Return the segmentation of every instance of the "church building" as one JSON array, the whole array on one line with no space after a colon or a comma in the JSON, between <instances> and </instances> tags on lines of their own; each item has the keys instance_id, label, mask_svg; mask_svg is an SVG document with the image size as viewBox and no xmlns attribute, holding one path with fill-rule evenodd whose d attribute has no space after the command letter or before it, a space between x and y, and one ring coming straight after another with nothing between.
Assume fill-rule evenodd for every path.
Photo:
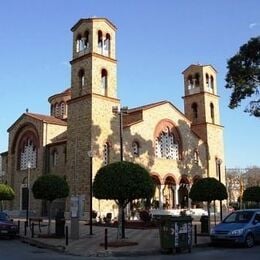
<instances>
[{"instance_id":1,"label":"church building","mask_svg":"<svg viewBox=\"0 0 260 260\"><path fill-rule=\"evenodd\" d=\"M57 200L53 209L61 209L70 213L70 202L73 197L80 198L82 217L88 218L90 198L91 172L93 180L99 168L112 162L123 160L137 163L148 169L156 185L156 191L153 200L158 202L159 207L178 208L196 207L187 196L191 187L199 178L214 177L225 181L225 167L223 133L223 127L220 122L219 101L217 90L216 69L210 65L190 65L183 71L184 85L184 111L180 111L169 101L165 100L132 108L122 107L118 96L116 44L116 26L106 18L89 18L81 19L72 27L73 39L73 47L71 65L71 86L62 92L49 97L50 115L44 115L27 111L20 116L8 129L9 136L8 151L2 153L2 168L5 172L4 179L14 188L16 196L10 205L10 210L25 211L28 205L27 196L27 186L32 186L34 181L41 175L50 174L57 174L66 178L70 187L70 196L63 200ZM118 211L115 202L93 199L93 208L101 217L110 211L115 217ZM35 200L31 193L30 198L30 209L38 215L46 215L46 206L40 200Z\"/></svg>"}]
</instances>

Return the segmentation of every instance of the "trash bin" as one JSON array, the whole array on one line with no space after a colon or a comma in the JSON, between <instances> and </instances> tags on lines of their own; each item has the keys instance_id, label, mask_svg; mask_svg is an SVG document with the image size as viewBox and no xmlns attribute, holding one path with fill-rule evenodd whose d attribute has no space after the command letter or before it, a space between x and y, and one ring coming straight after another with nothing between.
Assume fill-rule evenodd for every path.
<instances>
[{"instance_id":1,"label":"trash bin","mask_svg":"<svg viewBox=\"0 0 260 260\"><path fill-rule=\"evenodd\" d=\"M164 253L176 252L180 252L184 250L189 250L187 251L191 252L192 242L192 220L191 216L177 216L161 215L156 218L159 222L160 243L161 247L161 252Z\"/></svg>"},{"instance_id":2,"label":"trash bin","mask_svg":"<svg viewBox=\"0 0 260 260\"><path fill-rule=\"evenodd\" d=\"M209 217L206 215L202 215L200 219L201 227L201 233L203 233L208 234L209 232L209 227L208 223Z\"/></svg>"},{"instance_id":3,"label":"trash bin","mask_svg":"<svg viewBox=\"0 0 260 260\"><path fill-rule=\"evenodd\" d=\"M65 221L64 212L60 211L58 211L55 218L55 235L58 237L64 237L65 235Z\"/></svg>"}]
</instances>

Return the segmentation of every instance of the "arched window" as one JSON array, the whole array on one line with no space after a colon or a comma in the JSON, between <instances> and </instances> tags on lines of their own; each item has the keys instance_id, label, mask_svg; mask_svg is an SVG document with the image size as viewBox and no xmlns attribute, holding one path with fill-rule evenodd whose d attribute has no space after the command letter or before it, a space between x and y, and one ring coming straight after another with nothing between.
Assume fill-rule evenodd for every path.
<instances>
[{"instance_id":1,"label":"arched window","mask_svg":"<svg viewBox=\"0 0 260 260\"><path fill-rule=\"evenodd\" d=\"M103 40L102 31L99 30L98 33L98 52L101 54L103 54Z\"/></svg>"},{"instance_id":2,"label":"arched window","mask_svg":"<svg viewBox=\"0 0 260 260\"><path fill-rule=\"evenodd\" d=\"M101 75L101 86L103 94L104 95L106 96L107 94L108 81L107 74L107 70L103 69L102 68Z\"/></svg>"},{"instance_id":3,"label":"arched window","mask_svg":"<svg viewBox=\"0 0 260 260\"><path fill-rule=\"evenodd\" d=\"M21 170L25 170L29 168L36 168L37 162L37 155L38 143L36 138L33 132L29 131L24 134L19 143L18 162L18 168Z\"/></svg>"},{"instance_id":4,"label":"arched window","mask_svg":"<svg viewBox=\"0 0 260 260\"><path fill-rule=\"evenodd\" d=\"M61 117L63 117L66 113L66 107L65 102L61 102L60 107L60 112L61 110L60 114L61 112Z\"/></svg>"},{"instance_id":5,"label":"arched window","mask_svg":"<svg viewBox=\"0 0 260 260\"><path fill-rule=\"evenodd\" d=\"M90 49L89 48L89 33L87 30L84 34L83 41L83 48L86 50Z\"/></svg>"},{"instance_id":6,"label":"arched window","mask_svg":"<svg viewBox=\"0 0 260 260\"><path fill-rule=\"evenodd\" d=\"M134 155L138 157L140 154L140 146L138 142L136 141L132 143L132 150Z\"/></svg>"},{"instance_id":7,"label":"arched window","mask_svg":"<svg viewBox=\"0 0 260 260\"><path fill-rule=\"evenodd\" d=\"M214 78L211 74L210 79L210 86L212 89L213 91L214 87Z\"/></svg>"},{"instance_id":8,"label":"arched window","mask_svg":"<svg viewBox=\"0 0 260 260\"><path fill-rule=\"evenodd\" d=\"M82 36L79 34L76 39L76 52L80 52L82 49Z\"/></svg>"},{"instance_id":9,"label":"arched window","mask_svg":"<svg viewBox=\"0 0 260 260\"><path fill-rule=\"evenodd\" d=\"M58 153L56 149L55 149L52 151L51 158L52 167L55 167L57 164L57 159Z\"/></svg>"},{"instance_id":10,"label":"arched window","mask_svg":"<svg viewBox=\"0 0 260 260\"><path fill-rule=\"evenodd\" d=\"M104 43L104 55L109 56L110 56L110 36L107 32L106 37Z\"/></svg>"},{"instance_id":11,"label":"arched window","mask_svg":"<svg viewBox=\"0 0 260 260\"><path fill-rule=\"evenodd\" d=\"M175 160L179 159L179 149L178 144L176 141L176 139L173 133L171 132L169 127L166 127L159 135L156 139L155 146L155 153L156 157L160 158L171 159L175 159Z\"/></svg>"},{"instance_id":12,"label":"arched window","mask_svg":"<svg viewBox=\"0 0 260 260\"><path fill-rule=\"evenodd\" d=\"M206 76L206 86L209 87L209 76L207 72L205 76Z\"/></svg>"},{"instance_id":13,"label":"arched window","mask_svg":"<svg viewBox=\"0 0 260 260\"><path fill-rule=\"evenodd\" d=\"M212 122L213 124L214 122L214 107L213 103L210 103L210 114Z\"/></svg>"},{"instance_id":14,"label":"arched window","mask_svg":"<svg viewBox=\"0 0 260 260\"><path fill-rule=\"evenodd\" d=\"M56 103L55 106L55 117L59 117L60 113L60 107L59 103Z\"/></svg>"},{"instance_id":15,"label":"arched window","mask_svg":"<svg viewBox=\"0 0 260 260\"><path fill-rule=\"evenodd\" d=\"M85 73L83 69L81 69L78 74L79 80L79 86L82 87L85 85Z\"/></svg>"},{"instance_id":16,"label":"arched window","mask_svg":"<svg viewBox=\"0 0 260 260\"><path fill-rule=\"evenodd\" d=\"M189 89L193 88L193 80L192 75L189 75L187 79L188 86L188 90Z\"/></svg>"},{"instance_id":17,"label":"arched window","mask_svg":"<svg viewBox=\"0 0 260 260\"><path fill-rule=\"evenodd\" d=\"M55 115L55 111L54 106L55 105L51 104L51 116L54 116Z\"/></svg>"},{"instance_id":18,"label":"arched window","mask_svg":"<svg viewBox=\"0 0 260 260\"><path fill-rule=\"evenodd\" d=\"M199 159L199 154L197 149L195 149L194 152L194 164L198 165Z\"/></svg>"},{"instance_id":19,"label":"arched window","mask_svg":"<svg viewBox=\"0 0 260 260\"><path fill-rule=\"evenodd\" d=\"M108 165L109 163L109 156L110 152L109 147L109 143L108 142L104 144L103 151L104 161L104 165Z\"/></svg>"},{"instance_id":20,"label":"arched window","mask_svg":"<svg viewBox=\"0 0 260 260\"><path fill-rule=\"evenodd\" d=\"M196 73L195 76L195 87L199 87L200 81L200 77L199 73Z\"/></svg>"},{"instance_id":21,"label":"arched window","mask_svg":"<svg viewBox=\"0 0 260 260\"><path fill-rule=\"evenodd\" d=\"M197 103L193 103L191 107L192 108L192 112L193 118L194 119L198 118L198 107Z\"/></svg>"},{"instance_id":22,"label":"arched window","mask_svg":"<svg viewBox=\"0 0 260 260\"><path fill-rule=\"evenodd\" d=\"M66 164L67 161L67 149L65 145L63 152L64 154L64 160Z\"/></svg>"}]
</instances>

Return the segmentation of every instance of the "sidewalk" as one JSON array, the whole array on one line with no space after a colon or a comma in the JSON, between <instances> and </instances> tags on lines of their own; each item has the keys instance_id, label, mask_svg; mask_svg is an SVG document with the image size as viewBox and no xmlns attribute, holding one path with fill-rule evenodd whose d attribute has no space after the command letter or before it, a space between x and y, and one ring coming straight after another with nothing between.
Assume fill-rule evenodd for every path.
<instances>
[{"instance_id":1,"label":"sidewalk","mask_svg":"<svg viewBox=\"0 0 260 260\"><path fill-rule=\"evenodd\" d=\"M160 254L160 246L159 229L148 229L144 230L138 229L126 229L125 232L126 238L122 241L133 242L137 242L137 245L114 247L108 246L106 251L102 242L104 245L105 229L107 228L108 233L108 243L115 241L117 241L117 228L108 227L93 226L93 235L89 235L89 226L84 224L84 222L80 222L80 232L78 240L73 240L69 238L67 247L65 238L42 238L38 237L39 234L47 234L47 219L42 228L42 232L40 233L38 227L35 225L35 234L34 238L31 238L31 231L27 232L27 236L24 236L23 222L21 220L20 236L22 241L30 244L36 246L64 252L68 254L86 256L120 256L149 255ZM194 236L193 239L193 246L207 246L210 241L208 236L197 236L197 245L194 244ZM53 220L51 228L53 234L55 231L55 224ZM69 229L69 237L70 235L70 222L67 220L66 225Z\"/></svg>"}]
</instances>

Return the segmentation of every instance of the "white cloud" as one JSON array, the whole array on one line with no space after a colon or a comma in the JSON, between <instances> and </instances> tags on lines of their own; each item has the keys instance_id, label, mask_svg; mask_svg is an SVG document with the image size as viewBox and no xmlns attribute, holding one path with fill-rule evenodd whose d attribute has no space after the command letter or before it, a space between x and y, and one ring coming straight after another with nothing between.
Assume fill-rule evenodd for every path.
<instances>
[{"instance_id":1,"label":"white cloud","mask_svg":"<svg viewBox=\"0 0 260 260\"><path fill-rule=\"evenodd\" d=\"M249 29L251 29L258 25L257 23L250 23L249 25Z\"/></svg>"}]
</instances>

